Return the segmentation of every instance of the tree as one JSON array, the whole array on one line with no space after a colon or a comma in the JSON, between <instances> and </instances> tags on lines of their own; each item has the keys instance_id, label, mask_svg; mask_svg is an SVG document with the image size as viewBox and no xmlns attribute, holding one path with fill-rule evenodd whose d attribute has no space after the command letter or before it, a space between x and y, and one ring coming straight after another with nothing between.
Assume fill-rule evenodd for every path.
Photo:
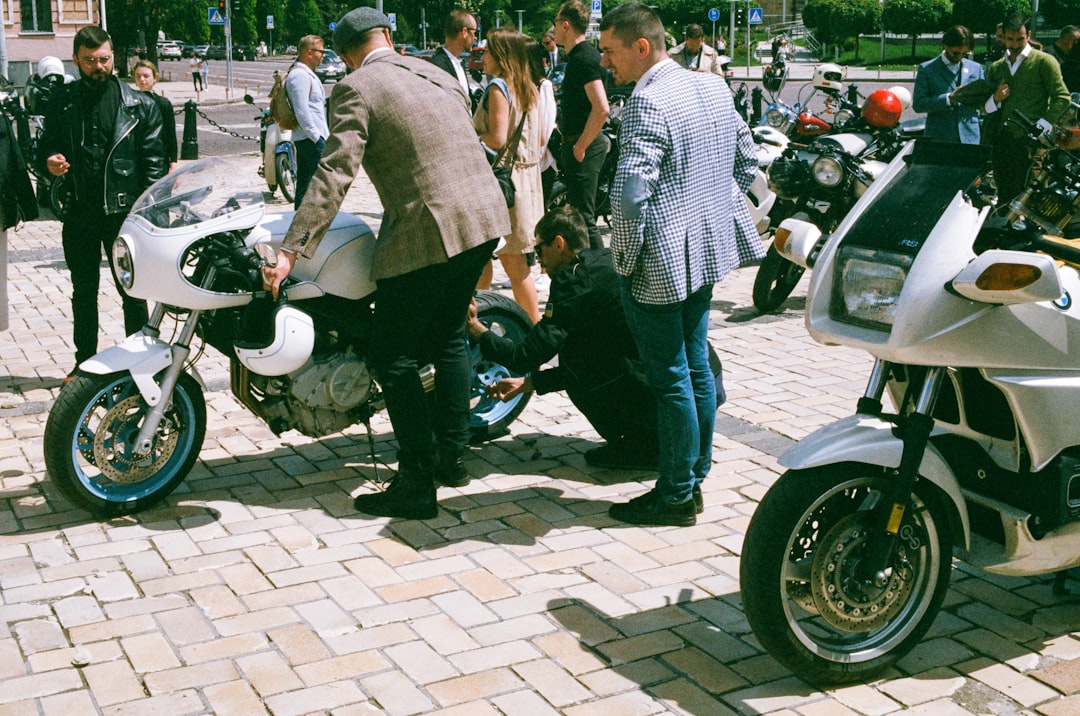
<instances>
[{"instance_id":1,"label":"tree","mask_svg":"<svg viewBox=\"0 0 1080 716\"><path fill-rule=\"evenodd\" d=\"M882 24L885 31L911 37L911 58L913 62L916 57L916 43L919 34L940 32L946 28L953 11L952 0L885 0L882 15Z\"/></svg>"},{"instance_id":2,"label":"tree","mask_svg":"<svg viewBox=\"0 0 1080 716\"><path fill-rule=\"evenodd\" d=\"M951 23L964 25L975 33L987 33L987 47L992 43L997 25L1011 15L1018 14L1025 17L1030 15L1031 8L1029 0L954 0Z\"/></svg>"},{"instance_id":3,"label":"tree","mask_svg":"<svg viewBox=\"0 0 1080 716\"><path fill-rule=\"evenodd\" d=\"M1076 24L1080 17L1080 0L1041 0L1040 9L1048 26L1054 28L1059 28L1069 24Z\"/></svg>"},{"instance_id":4,"label":"tree","mask_svg":"<svg viewBox=\"0 0 1080 716\"><path fill-rule=\"evenodd\" d=\"M327 26L322 17L315 0L286 0L284 11L285 19L283 30L286 44L294 44L300 37L310 34L321 34Z\"/></svg>"},{"instance_id":5,"label":"tree","mask_svg":"<svg viewBox=\"0 0 1080 716\"><path fill-rule=\"evenodd\" d=\"M859 35L876 32L880 28L881 8L878 0L811 0L803 9L803 22L812 29L818 39L826 43L836 43L855 36L857 44Z\"/></svg>"}]
</instances>

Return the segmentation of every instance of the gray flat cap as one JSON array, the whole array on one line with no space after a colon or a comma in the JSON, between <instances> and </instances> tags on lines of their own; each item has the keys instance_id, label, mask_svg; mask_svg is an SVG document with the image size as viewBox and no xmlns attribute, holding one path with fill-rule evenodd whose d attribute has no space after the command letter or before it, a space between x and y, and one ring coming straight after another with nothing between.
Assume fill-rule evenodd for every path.
<instances>
[{"instance_id":1,"label":"gray flat cap","mask_svg":"<svg viewBox=\"0 0 1080 716\"><path fill-rule=\"evenodd\" d=\"M360 36L374 28L390 28L390 22L387 16L372 7L359 7L349 12L338 22L333 34L333 42L334 48L339 54L346 49Z\"/></svg>"}]
</instances>

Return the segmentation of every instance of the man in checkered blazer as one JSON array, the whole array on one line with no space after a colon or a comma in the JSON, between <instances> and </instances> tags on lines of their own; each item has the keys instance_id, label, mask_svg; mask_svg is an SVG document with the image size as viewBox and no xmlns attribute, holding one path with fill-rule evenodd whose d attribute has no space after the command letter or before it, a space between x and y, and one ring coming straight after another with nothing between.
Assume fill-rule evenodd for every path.
<instances>
[{"instance_id":1,"label":"man in checkered blazer","mask_svg":"<svg viewBox=\"0 0 1080 716\"><path fill-rule=\"evenodd\" d=\"M707 328L713 285L741 263L736 237L734 204L749 187L757 165L750 130L736 114L730 92L721 76L685 71L666 55L663 24L649 7L635 2L619 6L604 16L600 24L600 50L617 83L637 82L633 94L623 110L620 137L621 153L612 192L612 253L616 272L620 275L624 309L646 370L646 379L657 396L660 439L659 476L655 489L629 502L611 506L610 517L633 524L693 525L702 508L700 484L709 470L716 403L708 362Z\"/></svg>"}]
</instances>

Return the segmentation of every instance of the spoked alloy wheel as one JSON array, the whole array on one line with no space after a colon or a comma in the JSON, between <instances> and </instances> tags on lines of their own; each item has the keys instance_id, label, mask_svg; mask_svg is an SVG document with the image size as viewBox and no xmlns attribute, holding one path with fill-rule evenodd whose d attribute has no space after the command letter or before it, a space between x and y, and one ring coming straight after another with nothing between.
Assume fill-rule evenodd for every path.
<instances>
[{"instance_id":1,"label":"spoked alloy wheel","mask_svg":"<svg viewBox=\"0 0 1080 716\"><path fill-rule=\"evenodd\" d=\"M206 409L200 386L190 375L182 374L173 393L172 404L165 412L148 455L137 455L132 448L146 415L148 407L128 373L101 375L80 372L61 391L47 421L44 437L45 463L50 478L67 498L102 518L139 511L164 499L188 474L199 454L205 433Z\"/></svg>"},{"instance_id":2,"label":"spoked alloy wheel","mask_svg":"<svg viewBox=\"0 0 1080 716\"><path fill-rule=\"evenodd\" d=\"M774 658L811 683L839 684L869 679L897 661L915 646L930 627L947 592L951 566L951 534L948 515L940 491L924 482L906 510L897 544L884 578L876 583L860 579L856 572L876 523L873 507L880 503L886 478L882 467L847 464L787 472L767 493L754 515L746 535L740 570L741 590L745 614L761 644Z\"/></svg>"},{"instance_id":3,"label":"spoked alloy wheel","mask_svg":"<svg viewBox=\"0 0 1080 716\"><path fill-rule=\"evenodd\" d=\"M801 278L805 269L783 257L770 241L766 254L762 260L755 277L752 296L754 305L760 312L771 312L779 309L790 295Z\"/></svg>"},{"instance_id":4,"label":"spoked alloy wheel","mask_svg":"<svg viewBox=\"0 0 1080 716\"><path fill-rule=\"evenodd\" d=\"M294 202L295 198L296 174L293 166L287 153L280 153L275 155L276 177L284 198L289 202Z\"/></svg>"},{"instance_id":5,"label":"spoked alloy wheel","mask_svg":"<svg viewBox=\"0 0 1080 716\"><path fill-rule=\"evenodd\" d=\"M485 388L506 377L518 377L523 375L503 365L485 360L481 354L479 346L470 341L468 348L473 371L470 401L470 428L474 442L504 435L509 426L524 409L532 393L521 394L506 402L488 397ZM495 333L515 341L521 341L531 328L531 321L523 309L513 300L492 291L479 291L476 296L479 320Z\"/></svg>"}]
</instances>

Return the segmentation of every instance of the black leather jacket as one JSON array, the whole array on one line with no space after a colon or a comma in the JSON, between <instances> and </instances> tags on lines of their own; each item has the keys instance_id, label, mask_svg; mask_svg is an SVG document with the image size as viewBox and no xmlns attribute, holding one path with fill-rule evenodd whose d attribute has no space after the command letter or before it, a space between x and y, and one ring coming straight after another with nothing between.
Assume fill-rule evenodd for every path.
<instances>
[{"instance_id":1,"label":"black leather jacket","mask_svg":"<svg viewBox=\"0 0 1080 716\"><path fill-rule=\"evenodd\" d=\"M38 217L38 208L34 191L27 172L27 166L23 159L15 133L7 117L0 113L0 217L2 217L2 230L16 225L21 220L29 221Z\"/></svg>"},{"instance_id":2,"label":"black leather jacket","mask_svg":"<svg viewBox=\"0 0 1080 716\"><path fill-rule=\"evenodd\" d=\"M114 127L112 143L107 154L104 181L104 212L108 215L126 213L139 195L155 181L163 176L168 168L161 136L162 126L161 114L150 95L132 89L114 76L109 79L119 85L120 102ZM81 156L82 119L79 103L79 81L61 86L52 95L46 112L41 157L43 171L47 171L44 162L48 157L60 153L73 165ZM88 191L75 183L75 202Z\"/></svg>"}]
</instances>

